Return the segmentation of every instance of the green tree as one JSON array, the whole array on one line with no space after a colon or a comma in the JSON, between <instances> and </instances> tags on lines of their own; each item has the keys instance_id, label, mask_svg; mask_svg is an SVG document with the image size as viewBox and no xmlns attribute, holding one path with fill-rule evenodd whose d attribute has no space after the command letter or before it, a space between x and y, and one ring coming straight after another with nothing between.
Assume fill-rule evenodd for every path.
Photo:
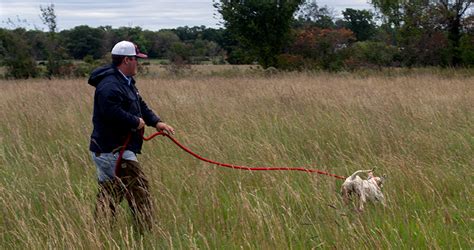
<instances>
[{"instance_id":1,"label":"green tree","mask_svg":"<svg viewBox=\"0 0 474 250\"><path fill-rule=\"evenodd\" d=\"M202 39L214 42L218 44L219 46L223 47L224 45L224 34L225 30L221 28L220 29L206 28L207 29L203 30L202 37Z\"/></svg>"},{"instance_id":2,"label":"green tree","mask_svg":"<svg viewBox=\"0 0 474 250\"><path fill-rule=\"evenodd\" d=\"M463 29L462 25L462 21L466 12L469 8L473 2L473 0L439 0L436 7L439 11L441 18L441 22L446 25L446 29L449 33L448 38L451 41L453 56L452 62L455 66L460 64L462 62L461 47L460 49L462 33L461 30Z\"/></svg>"},{"instance_id":3,"label":"green tree","mask_svg":"<svg viewBox=\"0 0 474 250\"><path fill-rule=\"evenodd\" d=\"M104 34L102 30L97 28L92 28L86 25L80 25L82 26L77 26L70 30L61 33L62 37L65 41L65 45L69 54L76 59L83 59L85 56L90 55L95 59L101 58L103 53L102 46L102 39Z\"/></svg>"},{"instance_id":4,"label":"green tree","mask_svg":"<svg viewBox=\"0 0 474 250\"><path fill-rule=\"evenodd\" d=\"M103 34L102 43L102 57L103 57L109 53L115 44L120 41L115 31L112 27L113 26L101 26L97 28L101 30Z\"/></svg>"},{"instance_id":5,"label":"green tree","mask_svg":"<svg viewBox=\"0 0 474 250\"><path fill-rule=\"evenodd\" d=\"M47 60L48 53L47 50L48 40L47 36L43 31L35 30L28 30L25 34L24 38L28 44L31 48L31 54L34 58L36 60Z\"/></svg>"},{"instance_id":6,"label":"green tree","mask_svg":"<svg viewBox=\"0 0 474 250\"><path fill-rule=\"evenodd\" d=\"M62 67L65 66L63 60L68 56L64 48L60 46L56 31L57 25L55 12L54 7L54 3L45 7L40 6L41 18L44 24L48 26L49 31L48 34L47 53L48 57L47 68L47 77L63 75Z\"/></svg>"},{"instance_id":7,"label":"green tree","mask_svg":"<svg viewBox=\"0 0 474 250\"><path fill-rule=\"evenodd\" d=\"M250 64L256 61L256 56L252 55L250 51L244 48L240 44L238 40L236 35L229 31L230 30L225 29L223 35L222 46L226 52L226 61L232 64Z\"/></svg>"},{"instance_id":8,"label":"green tree","mask_svg":"<svg viewBox=\"0 0 474 250\"><path fill-rule=\"evenodd\" d=\"M183 27L179 27L175 29L172 29L173 32L178 35L178 36L181 40L181 41L185 42L189 41L193 41L197 39L201 36L203 32L206 28L205 26L197 26L191 27L185 26Z\"/></svg>"},{"instance_id":9,"label":"green tree","mask_svg":"<svg viewBox=\"0 0 474 250\"><path fill-rule=\"evenodd\" d=\"M464 65L473 66L474 66L474 34L464 34L460 41L461 58Z\"/></svg>"},{"instance_id":10,"label":"green tree","mask_svg":"<svg viewBox=\"0 0 474 250\"><path fill-rule=\"evenodd\" d=\"M290 27L293 21L293 15L298 9L303 0L267 0L263 1L259 0L222 0L214 4L224 19L224 26L232 33L236 36L236 39L243 48L249 50L257 59L260 65L265 68L272 66L277 67L277 55L281 53L284 47L288 44L290 36Z\"/></svg>"},{"instance_id":11,"label":"green tree","mask_svg":"<svg viewBox=\"0 0 474 250\"><path fill-rule=\"evenodd\" d=\"M159 31L156 36L156 38L154 41L154 45L152 45L156 48L158 57L165 57L170 58L174 57L170 54L174 53L171 48L172 48L173 44L180 42L179 38L174 32L170 31Z\"/></svg>"},{"instance_id":12,"label":"green tree","mask_svg":"<svg viewBox=\"0 0 474 250\"><path fill-rule=\"evenodd\" d=\"M181 64L187 64L190 62L190 58L192 55L192 46L183 42L176 42L172 44L171 45L170 50L168 54L168 59L172 62L176 62Z\"/></svg>"},{"instance_id":13,"label":"green tree","mask_svg":"<svg viewBox=\"0 0 474 250\"><path fill-rule=\"evenodd\" d=\"M371 0L374 7L382 13L384 22L395 28L395 32L405 29L400 36L400 39L396 34L397 40L402 39L411 40L413 33L422 33L431 29L437 29L442 30L448 33L448 37L450 44L450 50L451 58L449 64L456 66L462 62L460 45L463 27L463 20L468 16L466 12L472 5L473 0L443 0L409 1L387 0Z\"/></svg>"},{"instance_id":14,"label":"green tree","mask_svg":"<svg viewBox=\"0 0 474 250\"><path fill-rule=\"evenodd\" d=\"M6 77L19 78L24 78L35 77L38 72L35 60L30 54L31 48L26 42L26 38L21 35L26 32L23 28L19 28L12 31L9 31L4 29L0 29L0 60L7 70Z\"/></svg>"},{"instance_id":15,"label":"green tree","mask_svg":"<svg viewBox=\"0 0 474 250\"><path fill-rule=\"evenodd\" d=\"M47 7L40 6L41 15L41 19L45 25L47 25L51 36L54 36L56 33L57 25L56 16L54 8L55 8L54 4L50 4L50 5L45 6Z\"/></svg>"},{"instance_id":16,"label":"green tree","mask_svg":"<svg viewBox=\"0 0 474 250\"><path fill-rule=\"evenodd\" d=\"M388 24L390 26L395 28L399 28L401 23L402 23L403 17L403 5L402 1L394 0L371 0L372 5L379 11L383 14L382 18L383 22Z\"/></svg>"},{"instance_id":17,"label":"green tree","mask_svg":"<svg viewBox=\"0 0 474 250\"><path fill-rule=\"evenodd\" d=\"M355 34L357 40L360 41L370 40L374 35L376 31L376 27L375 23L373 19L374 15L370 11L366 10L359 10L348 8L342 12L343 16L344 24L345 28L352 30Z\"/></svg>"},{"instance_id":18,"label":"green tree","mask_svg":"<svg viewBox=\"0 0 474 250\"><path fill-rule=\"evenodd\" d=\"M401 62L403 66L410 66L444 65L451 64L453 54L448 51L450 46L445 32L440 32L441 28L439 17L433 11L433 7L428 2L412 1L403 5L403 23L398 29L398 42L401 49Z\"/></svg>"},{"instance_id":19,"label":"green tree","mask_svg":"<svg viewBox=\"0 0 474 250\"><path fill-rule=\"evenodd\" d=\"M125 40L130 41L138 45L138 46L142 52L147 53L148 53L148 48L152 47L151 46L151 42L153 41L149 41L145 38L144 33L141 27L120 27L120 28L110 30L114 33L113 36L115 39L110 49L112 48L114 44L120 41Z\"/></svg>"},{"instance_id":20,"label":"green tree","mask_svg":"<svg viewBox=\"0 0 474 250\"><path fill-rule=\"evenodd\" d=\"M302 26L312 26L324 29L331 28L335 27L333 11L327 6L321 7L318 6L316 0L306 0L301 6L300 10L298 11L297 18L297 26L301 27Z\"/></svg>"}]
</instances>

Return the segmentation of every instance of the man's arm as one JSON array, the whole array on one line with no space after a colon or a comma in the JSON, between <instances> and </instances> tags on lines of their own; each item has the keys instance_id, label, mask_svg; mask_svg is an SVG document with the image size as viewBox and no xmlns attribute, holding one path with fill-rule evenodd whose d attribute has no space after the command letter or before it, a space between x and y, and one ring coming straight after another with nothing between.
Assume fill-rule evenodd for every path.
<instances>
[{"instance_id":1,"label":"man's arm","mask_svg":"<svg viewBox=\"0 0 474 250\"><path fill-rule=\"evenodd\" d=\"M161 120L160 117L155 114L148 106L143 99L139 95L139 100L141 112L146 125L151 126L156 126L157 123L162 121Z\"/></svg>"},{"instance_id":2,"label":"man's arm","mask_svg":"<svg viewBox=\"0 0 474 250\"><path fill-rule=\"evenodd\" d=\"M165 131L169 134L174 134L175 132L174 128L165 123L161 120L159 116L158 116L150 109L149 109L147 105L141 97L139 97L140 99L140 103L142 114L144 118L146 125L155 127L158 131Z\"/></svg>"}]
</instances>

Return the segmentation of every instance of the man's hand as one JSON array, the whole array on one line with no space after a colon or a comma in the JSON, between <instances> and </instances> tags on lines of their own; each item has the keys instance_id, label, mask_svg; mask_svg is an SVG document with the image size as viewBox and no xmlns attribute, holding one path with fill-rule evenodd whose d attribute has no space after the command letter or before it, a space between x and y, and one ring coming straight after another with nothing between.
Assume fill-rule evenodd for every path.
<instances>
[{"instance_id":1,"label":"man's hand","mask_svg":"<svg viewBox=\"0 0 474 250\"><path fill-rule=\"evenodd\" d=\"M141 118L139 118L139 127L138 125L137 130L141 130L145 125L145 121Z\"/></svg>"},{"instance_id":2,"label":"man's hand","mask_svg":"<svg viewBox=\"0 0 474 250\"><path fill-rule=\"evenodd\" d=\"M161 122L158 122L156 126L156 129L159 131L164 131L170 135L176 134L175 133L174 128L170 126L165 123Z\"/></svg>"}]
</instances>

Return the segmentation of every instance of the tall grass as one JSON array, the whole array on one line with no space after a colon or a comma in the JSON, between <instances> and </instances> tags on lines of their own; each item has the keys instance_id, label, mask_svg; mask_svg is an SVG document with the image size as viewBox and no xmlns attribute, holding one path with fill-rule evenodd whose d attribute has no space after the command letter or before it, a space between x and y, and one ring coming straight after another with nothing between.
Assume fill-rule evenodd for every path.
<instances>
[{"instance_id":1,"label":"tall grass","mask_svg":"<svg viewBox=\"0 0 474 250\"><path fill-rule=\"evenodd\" d=\"M0 82L1 147L0 170L0 248L36 249L51 248L221 248L271 249L332 248L347 249L358 248L455 248L472 249L474 228L473 199L474 133L474 77L470 75L448 77L437 74L406 74L402 76L311 74L287 74L271 76L194 77L157 79L138 78L138 87L150 106L177 130L176 138L199 154L222 162L251 166L305 166L341 175L349 175L356 170L377 167L376 173L389 175L384 190L389 206L368 205L362 214L343 204L339 192L341 181L330 177L299 172L248 172L221 168L198 161L161 137L145 144L140 159L150 180L157 221L153 230L141 235L134 230L127 207L124 203L114 224L106 225L94 222L93 213L97 188L95 170L88 151L93 93L94 89L86 84L86 79L44 81L34 80Z\"/></svg>"}]
</instances>

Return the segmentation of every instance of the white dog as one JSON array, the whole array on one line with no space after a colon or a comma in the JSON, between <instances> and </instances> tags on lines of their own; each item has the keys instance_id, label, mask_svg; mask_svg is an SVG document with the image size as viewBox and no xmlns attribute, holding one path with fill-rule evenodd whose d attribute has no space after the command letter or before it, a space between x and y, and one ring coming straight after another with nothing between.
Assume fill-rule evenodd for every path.
<instances>
[{"instance_id":1,"label":"white dog","mask_svg":"<svg viewBox=\"0 0 474 250\"><path fill-rule=\"evenodd\" d=\"M359 170L355 172L350 176L346 178L345 182L342 184L341 191L344 201L347 204L352 193L356 193L359 197L359 210L362 211L364 207L364 203L366 203L367 199L373 202L380 201L385 207L385 200L384 196L381 191L382 186L385 179L385 175L382 177L376 177L372 174L374 169L370 170ZM368 173L368 177L365 181L357 175L360 173Z\"/></svg>"}]
</instances>

